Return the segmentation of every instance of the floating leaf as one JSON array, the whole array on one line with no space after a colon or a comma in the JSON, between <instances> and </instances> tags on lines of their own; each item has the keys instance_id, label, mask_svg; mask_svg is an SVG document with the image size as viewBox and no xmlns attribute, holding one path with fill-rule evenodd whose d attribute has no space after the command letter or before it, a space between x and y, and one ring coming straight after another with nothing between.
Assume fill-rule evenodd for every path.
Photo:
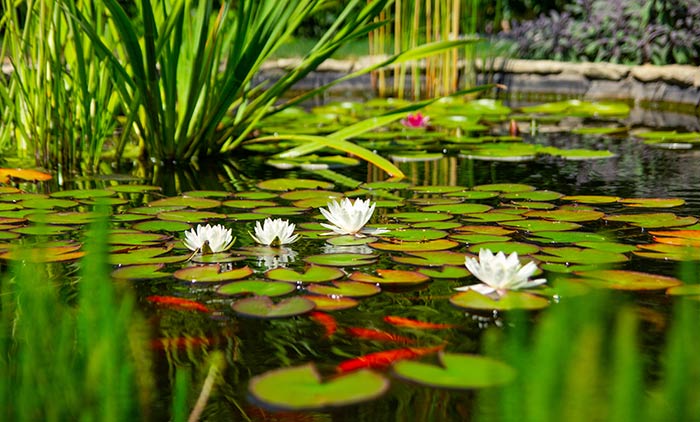
<instances>
[{"instance_id":1,"label":"floating leaf","mask_svg":"<svg viewBox=\"0 0 700 422\"><path fill-rule=\"evenodd\" d=\"M575 195L573 196L563 196L560 200L571 201L587 204L601 204L612 203L617 202L621 198L613 196L593 195Z\"/></svg>"},{"instance_id":2,"label":"floating leaf","mask_svg":"<svg viewBox=\"0 0 700 422\"><path fill-rule=\"evenodd\" d=\"M127 231L119 231L110 233L108 238L109 244L114 245L143 246L156 246L170 239L170 236L153 233L146 233L131 230Z\"/></svg>"},{"instance_id":3,"label":"floating leaf","mask_svg":"<svg viewBox=\"0 0 700 422\"><path fill-rule=\"evenodd\" d=\"M80 245L77 244L73 245L65 245L42 247L35 247L30 249L22 248L16 248L0 253L0 259L19 261L25 261L37 263L62 262L77 260L85 255L85 252L79 251Z\"/></svg>"},{"instance_id":4,"label":"floating leaf","mask_svg":"<svg viewBox=\"0 0 700 422\"><path fill-rule=\"evenodd\" d=\"M469 244L473 244L489 242L507 242L511 240L508 236L500 236L477 234L456 234L449 237L452 240L463 242Z\"/></svg>"},{"instance_id":5,"label":"floating leaf","mask_svg":"<svg viewBox=\"0 0 700 422\"><path fill-rule=\"evenodd\" d=\"M442 352L438 354L439 365L407 360L399 361L393 365L393 374L404 380L436 388L459 389L471 389L491 387L510 383L515 377L515 370L504 363L488 357L474 355Z\"/></svg>"},{"instance_id":6,"label":"floating leaf","mask_svg":"<svg viewBox=\"0 0 700 422\"><path fill-rule=\"evenodd\" d=\"M414 186L410 188L414 192L422 194L440 194L458 192L466 190L465 187L446 185L441 186L437 185L433 185L429 186Z\"/></svg>"},{"instance_id":7,"label":"floating leaf","mask_svg":"<svg viewBox=\"0 0 700 422\"><path fill-rule=\"evenodd\" d=\"M618 202L622 203L627 206L633 207L648 208L666 208L677 207L685 204L685 200L678 198L627 198L621 199Z\"/></svg>"},{"instance_id":8,"label":"floating leaf","mask_svg":"<svg viewBox=\"0 0 700 422\"><path fill-rule=\"evenodd\" d=\"M535 191L537 189L533 186L524 184L510 183L499 183L497 184L488 184L480 185L473 187L474 190L479 191L499 192L504 193Z\"/></svg>"},{"instance_id":9,"label":"floating leaf","mask_svg":"<svg viewBox=\"0 0 700 422\"><path fill-rule=\"evenodd\" d=\"M359 246L374 242L379 239L372 236L358 237L351 235L344 235L340 236L336 236L327 238L326 242L331 245L336 246Z\"/></svg>"},{"instance_id":10,"label":"floating leaf","mask_svg":"<svg viewBox=\"0 0 700 422\"><path fill-rule=\"evenodd\" d=\"M516 309L536 310L547 307L550 304L548 300L538 296L523 292L509 291L498 299L494 299L471 290L467 290L456 294L450 297L450 303L461 308L489 311L494 310L504 311Z\"/></svg>"},{"instance_id":11,"label":"floating leaf","mask_svg":"<svg viewBox=\"0 0 700 422\"><path fill-rule=\"evenodd\" d=\"M304 272L298 272L294 270L286 268L278 268L270 270L266 272L266 277L275 280L294 282L313 283L323 282L335 280L344 276L346 274L341 270L334 267L328 267L320 265L309 265Z\"/></svg>"},{"instance_id":12,"label":"floating leaf","mask_svg":"<svg viewBox=\"0 0 700 422\"><path fill-rule=\"evenodd\" d=\"M598 220L604 216L604 213L598 211L588 210L568 210L558 209L560 210L546 211L530 211L523 215L527 217L543 218L543 219L567 222L585 222Z\"/></svg>"},{"instance_id":13,"label":"floating leaf","mask_svg":"<svg viewBox=\"0 0 700 422\"><path fill-rule=\"evenodd\" d=\"M477 191L471 191L461 191L445 194L446 197L450 197L461 198L467 200L480 200L492 198L499 196L497 192Z\"/></svg>"},{"instance_id":14,"label":"floating leaf","mask_svg":"<svg viewBox=\"0 0 700 422\"><path fill-rule=\"evenodd\" d=\"M517 221L526 219L524 217L519 215L506 213L502 212L497 212L492 211L481 214L469 214L464 216L463 221L468 222L480 223L495 222Z\"/></svg>"},{"instance_id":15,"label":"floating leaf","mask_svg":"<svg viewBox=\"0 0 700 422\"><path fill-rule=\"evenodd\" d=\"M575 244L576 246L612 252L619 253L625 253L637 250L637 246L635 245L624 244L615 242L601 242L595 241L593 242L576 242Z\"/></svg>"},{"instance_id":16,"label":"floating leaf","mask_svg":"<svg viewBox=\"0 0 700 422\"><path fill-rule=\"evenodd\" d=\"M140 185L137 184L133 185L123 185L111 186L106 189L116 192L123 193L141 193L148 192L159 191L162 189L158 186L144 185Z\"/></svg>"},{"instance_id":17,"label":"floating leaf","mask_svg":"<svg viewBox=\"0 0 700 422\"><path fill-rule=\"evenodd\" d=\"M301 366L273 370L252 378L249 384L249 391L256 399L276 409L301 410L320 409L350 405L372 400L384 394L389 389L389 381L380 375L369 370L359 370L324 382L321 378L313 364L308 364Z\"/></svg>"},{"instance_id":18,"label":"floating leaf","mask_svg":"<svg viewBox=\"0 0 700 422\"><path fill-rule=\"evenodd\" d=\"M376 255L372 255L348 253L336 253L332 254L325 254L308 256L303 260L312 264L335 266L358 266L367 265L375 263L378 258Z\"/></svg>"},{"instance_id":19,"label":"floating leaf","mask_svg":"<svg viewBox=\"0 0 700 422\"><path fill-rule=\"evenodd\" d=\"M381 269L376 269L377 277L370 274L355 271L348 277L351 280L367 283L401 285L410 285L423 283L429 281L429 277L418 272L401 270Z\"/></svg>"},{"instance_id":20,"label":"floating leaf","mask_svg":"<svg viewBox=\"0 0 700 422\"><path fill-rule=\"evenodd\" d=\"M593 286L621 290L654 290L665 289L683 284L676 278L641 272L620 270L599 270L595 271L576 272L575 274L583 278L583 282Z\"/></svg>"},{"instance_id":21,"label":"floating leaf","mask_svg":"<svg viewBox=\"0 0 700 422\"><path fill-rule=\"evenodd\" d=\"M42 236L59 235L67 233L75 230L75 227L59 225L41 225L37 226L29 226L12 229L13 232L26 235L35 235Z\"/></svg>"},{"instance_id":22,"label":"floating leaf","mask_svg":"<svg viewBox=\"0 0 700 422\"><path fill-rule=\"evenodd\" d=\"M173 274L176 279L191 282L219 282L235 280L244 278L252 274L253 272L248 266L222 271L222 266L218 264L206 265L189 267L178 270Z\"/></svg>"},{"instance_id":23,"label":"floating leaf","mask_svg":"<svg viewBox=\"0 0 700 422\"><path fill-rule=\"evenodd\" d=\"M494 252L499 251L508 254L515 252L519 255L524 255L536 253L540 251L539 246L518 242L511 241L507 242L489 242L473 245L468 248L469 252L477 253L482 249L488 249Z\"/></svg>"},{"instance_id":24,"label":"floating leaf","mask_svg":"<svg viewBox=\"0 0 700 422\"><path fill-rule=\"evenodd\" d=\"M320 295L324 295L335 298L340 297L350 297L355 298L372 296L381 292L381 288L375 285L361 282L347 282L334 281L330 285L322 284L315 284L307 286L307 291L314 294Z\"/></svg>"},{"instance_id":25,"label":"floating leaf","mask_svg":"<svg viewBox=\"0 0 700 422\"><path fill-rule=\"evenodd\" d=\"M436 251L450 249L459 246L460 243L445 239L440 239L423 242L402 242L396 243L378 242L370 243L369 246L375 249L389 251L404 251L408 252L415 251Z\"/></svg>"},{"instance_id":26,"label":"floating leaf","mask_svg":"<svg viewBox=\"0 0 700 422\"><path fill-rule=\"evenodd\" d=\"M434 205L422 208L421 211L424 212L445 212L451 214L471 214L482 213L488 211L492 209L492 207L485 205L481 204L477 204L461 203L462 204L439 205Z\"/></svg>"},{"instance_id":27,"label":"floating leaf","mask_svg":"<svg viewBox=\"0 0 700 422\"><path fill-rule=\"evenodd\" d=\"M157 217L162 220L171 221L176 221L194 224L197 223L204 223L208 220L213 219L222 219L226 218L226 215L218 213L206 211L180 210L174 211L167 211L159 213Z\"/></svg>"},{"instance_id":28,"label":"floating leaf","mask_svg":"<svg viewBox=\"0 0 700 422\"><path fill-rule=\"evenodd\" d=\"M257 184L257 187L261 189L277 191L285 191L299 189L329 189L333 187L333 183L308 179L292 179L281 178L277 179L272 179L263 181Z\"/></svg>"},{"instance_id":29,"label":"floating leaf","mask_svg":"<svg viewBox=\"0 0 700 422\"><path fill-rule=\"evenodd\" d=\"M297 296L284 299L275 304L268 296L255 296L249 298L241 299L236 301L231 305L234 311L245 316L261 318L284 318L292 316L299 315L309 312L315 308L315 303L302 297Z\"/></svg>"},{"instance_id":30,"label":"floating leaf","mask_svg":"<svg viewBox=\"0 0 700 422\"><path fill-rule=\"evenodd\" d=\"M381 234L380 237L387 238L394 240L409 241L418 241L423 242L431 240L441 239L447 236L446 232L440 230L428 229L403 229L399 230L392 230Z\"/></svg>"},{"instance_id":31,"label":"floating leaf","mask_svg":"<svg viewBox=\"0 0 700 422\"><path fill-rule=\"evenodd\" d=\"M276 206L274 207L262 207L254 209L253 212L263 214L270 216L288 216L299 215L305 212L307 210L295 207L290 207Z\"/></svg>"},{"instance_id":32,"label":"floating leaf","mask_svg":"<svg viewBox=\"0 0 700 422\"><path fill-rule=\"evenodd\" d=\"M677 296L700 296L700 284L690 284L686 285L680 285L669 288L666 292L668 295Z\"/></svg>"},{"instance_id":33,"label":"floating leaf","mask_svg":"<svg viewBox=\"0 0 700 422\"><path fill-rule=\"evenodd\" d=\"M81 199L102 198L109 197L115 195L115 191L104 189L78 189L74 190L65 190L51 193L50 196L53 198L66 198Z\"/></svg>"},{"instance_id":34,"label":"floating leaf","mask_svg":"<svg viewBox=\"0 0 700 422\"><path fill-rule=\"evenodd\" d=\"M191 255L167 256L160 256L174 249L171 244L170 246L154 247L149 247L134 249L130 249L122 253L113 253L109 255L109 262L113 265L127 265L150 264L169 264L183 262L187 260Z\"/></svg>"},{"instance_id":35,"label":"floating leaf","mask_svg":"<svg viewBox=\"0 0 700 422\"><path fill-rule=\"evenodd\" d=\"M623 262L629 260L626 256L622 254L605 251L572 247L563 247L559 248L549 247L545 247L541 250L545 255L537 255L534 257L545 262L578 264L591 265L609 264Z\"/></svg>"},{"instance_id":36,"label":"floating leaf","mask_svg":"<svg viewBox=\"0 0 700 422\"><path fill-rule=\"evenodd\" d=\"M286 295L296 290L296 286L292 283L278 282L272 282L260 280L244 280L223 284L216 289L216 293L223 295L232 295L253 294L259 296L267 296L272 297Z\"/></svg>"},{"instance_id":37,"label":"floating leaf","mask_svg":"<svg viewBox=\"0 0 700 422\"><path fill-rule=\"evenodd\" d=\"M641 250L633 251L633 254L642 257L656 259L678 261L695 261L700 260L700 249L683 245L675 245L655 243L656 244L640 244L636 246Z\"/></svg>"},{"instance_id":38,"label":"floating leaf","mask_svg":"<svg viewBox=\"0 0 700 422\"><path fill-rule=\"evenodd\" d=\"M427 276L431 278L438 278L455 279L468 277L471 273L463 266L451 266L446 265L439 268L441 269L423 268L418 270L418 272Z\"/></svg>"},{"instance_id":39,"label":"floating leaf","mask_svg":"<svg viewBox=\"0 0 700 422\"><path fill-rule=\"evenodd\" d=\"M159 271L164 268L164 264L154 263L156 264L131 265L118 268L111 273L111 276L116 279L135 280L153 280L171 277L171 274Z\"/></svg>"},{"instance_id":40,"label":"floating leaf","mask_svg":"<svg viewBox=\"0 0 700 422\"><path fill-rule=\"evenodd\" d=\"M555 231L555 232L539 231L528 237L529 240L544 243L567 243L590 242L603 242L608 241L608 237L604 234L599 233L579 232L566 231L562 232Z\"/></svg>"},{"instance_id":41,"label":"floating leaf","mask_svg":"<svg viewBox=\"0 0 700 422\"><path fill-rule=\"evenodd\" d=\"M551 191L539 191L531 191L517 192L507 193L500 196L505 199L517 200L540 201L550 201L558 199L564 196L560 193Z\"/></svg>"},{"instance_id":42,"label":"floating leaf","mask_svg":"<svg viewBox=\"0 0 700 422\"><path fill-rule=\"evenodd\" d=\"M632 225L644 228L657 228L674 227L687 226L698 222L697 218L689 216L681 217L671 213L645 213L641 214L622 214L606 216L605 220L611 221L626 222Z\"/></svg>"},{"instance_id":43,"label":"floating leaf","mask_svg":"<svg viewBox=\"0 0 700 422\"><path fill-rule=\"evenodd\" d=\"M36 199L26 199L20 202L20 205L25 208L40 209L70 208L80 205L76 201L64 199L45 198L38 198Z\"/></svg>"},{"instance_id":44,"label":"floating leaf","mask_svg":"<svg viewBox=\"0 0 700 422\"><path fill-rule=\"evenodd\" d=\"M231 200L225 201L221 204L224 206L241 209L251 209L259 207L273 207L277 205L274 201L261 200L237 199Z\"/></svg>"},{"instance_id":45,"label":"floating leaf","mask_svg":"<svg viewBox=\"0 0 700 422\"><path fill-rule=\"evenodd\" d=\"M415 223L410 226L416 229L423 229L423 228L439 230L448 230L457 228L461 226L461 224L455 221L440 221L438 222L429 222Z\"/></svg>"},{"instance_id":46,"label":"floating leaf","mask_svg":"<svg viewBox=\"0 0 700 422\"><path fill-rule=\"evenodd\" d=\"M359 305L358 301L352 298L344 296L340 297L335 296L317 295L304 295L303 297L315 303L315 310L320 311L335 311L353 308Z\"/></svg>"},{"instance_id":47,"label":"floating leaf","mask_svg":"<svg viewBox=\"0 0 700 422\"><path fill-rule=\"evenodd\" d=\"M231 196L231 193L226 191L202 190L195 191L188 191L181 194L185 197L202 198L226 198Z\"/></svg>"},{"instance_id":48,"label":"floating leaf","mask_svg":"<svg viewBox=\"0 0 700 422\"><path fill-rule=\"evenodd\" d=\"M190 229L192 226L186 223L175 221L171 221L153 220L151 221L146 221L135 224L132 227L132 229L140 231L153 232L158 231L162 231L174 233L178 233L183 232Z\"/></svg>"},{"instance_id":49,"label":"floating leaf","mask_svg":"<svg viewBox=\"0 0 700 422\"><path fill-rule=\"evenodd\" d=\"M396 262L405 264L429 267L439 267L444 265L463 266L465 263L466 254L448 251L425 251L421 252L408 252L408 256L392 256L391 259Z\"/></svg>"},{"instance_id":50,"label":"floating leaf","mask_svg":"<svg viewBox=\"0 0 700 422\"><path fill-rule=\"evenodd\" d=\"M575 230L581 227L581 225L570 222L551 221L533 220L521 220L517 221L504 221L499 224L512 228L515 228L532 232L547 231L566 231Z\"/></svg>"},{"instance_id":51,"label":"floating leaf","mask_svg":"<svg viewBox=\"0 0 700 422\"><path fill-rule=\"evenodd\" d=\"M187 197L182 196L178 197L173 197L165 198L150 202L148 205L154 207L163 207L176 206L197 209L203 209L214 208L220 206L221 202L214 199L194 197Z\"/></svg>"},{"instance_id":52,"label":"floating leaf","mask_svg":"<svg viewBox=\"0 0 700 422\"><path fill-rule=\"evenodd\" d=\"M451 219L453 217L449 214L432 213L420 212L406 212L404 213L400 213L388 214L387 217L397 219L407 223L416 222L414 223L422 222L443 221Z\"/></svg>"},{"instance_id":53,"label":"floating leaf","mask_svg":"<svg viewBox=\"0 0 700 422\"><path fill-rule=\"evenodd\" d=\"M26 219L31 222L47 224L76 225L87 224L95 220L99 216L95 213L75 212L54 212L48 213L29 214Z\"/></svg>"}]
</instances>

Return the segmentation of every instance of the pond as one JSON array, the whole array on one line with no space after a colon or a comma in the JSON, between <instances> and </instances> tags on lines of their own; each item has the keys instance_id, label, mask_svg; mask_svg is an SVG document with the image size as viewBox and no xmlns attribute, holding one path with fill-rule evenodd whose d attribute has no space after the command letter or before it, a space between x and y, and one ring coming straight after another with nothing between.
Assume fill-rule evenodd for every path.
<instances>
[{"instance_id":1,"label":"pond","mask_svg":"<svg viewBox=\"0 0 700 422\"><path fill-rule=\"evenodd\" d=\"M5 260L16 260L11 244L58 241L79 245L84 240L80 229L96 216L89 211L102 198L111 205L109 259L116 284L135 292L148 331L144 354L151 356L155 390L150 416L158 421L168 418L177 367L189 369L196 375L189 395L196 398L215 350L221 351L224 362L202 417L207 420L473 420L481 388L493 390L512 381L517 370L499 359L487 358L489 332L520 324L531 327L548 308L562 308L598 289L611 292L613 306L631 305L643 323L640 335L643 359L658 362L674 295L700 295L677 279L680 262L696 260L700 210L700 168L697 164L699 134L624 127L624 114L581 111L562 116L566 106L549 104L508 114L500 103L484 102L473 105L448 105L466 112L447 114L428 108L428 127L395 124L388 130L360 135L358 143L392 158L407 177L390 181L382 170L344 156L303 162L257 154L257 144L234 162L200 163L198 168L156 173L146 180L135 174L64 180L61 189L51 182L17 184L25 193L6 186L1 193ZM547 284L493 299L457 288L479 282L464 267L465 257L477 257L482 249L518 254L523 262L536 261ZM319 209L343 197L370 200L377 205L368 228L389 231L361 237L328 235ZM211 255L193 255L183 244L184 231L204 223L223 224L237 238L231 250ZM266 216L295 222L299 241L277 248L256 245L250 234ZM319 106L305 127L325 128L355 122L354 105L345 103ZM74 258L53 272L71 297L75 292ZM261 126L261 133L291 133L287 121L300 118L288 113ZM645 369L645 378L659 379L657 362ZM46 243L47 261L65 260ZM449 370L435 375L438 361Z\"/></svg>"}]
</instances>

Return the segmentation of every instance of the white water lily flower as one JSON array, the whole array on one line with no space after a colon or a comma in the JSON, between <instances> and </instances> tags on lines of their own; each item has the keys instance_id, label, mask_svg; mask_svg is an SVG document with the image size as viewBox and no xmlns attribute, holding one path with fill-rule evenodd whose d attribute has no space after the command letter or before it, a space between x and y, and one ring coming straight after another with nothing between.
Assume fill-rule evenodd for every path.
<instances>
[{"instance_id":1,"label":"white water lily flower","mask_svg":"<svg viewBox=\"0 0 700 422\"><path fill-rule=\"evenodd\" d=\"M524 265L520 263L517 253L513 252L507 258L503 252L499 252L495 255L488 249L480 249L478 260L474 258L466 257L465 264L468 270L483 283L462 287L455 289L462 291L469 290L473 290L484 295L499 297L503 295L509 290L514 290L533 287L546 283L546 279L542 278L533 280L528 280L537 270L537 265L531 261Z\"/></svg>"},{"instance_id":2,"label":"white water lily flower","mask_svg":"<svg viewBox=\"0 0 700 422\"><path fill-rule=\"evenodd\" d=\"M231 229L227 229L220 225L216 225L212 226L208 224L206 226L198 225L197 227L185 232L185 238L183 242L186 247L193 251L199 251L202 253L214 253L226 251L232 246L235 240L232 236Z\"/></svg>"},{"instance_id":3,"label":"white water lily flower","mask_svg":"<svg viewBox=\"0 0 700 422\"><path fill-rule=\"evenodd\" d=\"M352 235L361 236L360 232L375 234L386 232L384 229L362 229L370 219L375 209L376 203L371 203L370 198L365 201L357 198L353 203L349 198L345 198L340 203L334 200L327 204L328 210L320 207L320 213L332 224L321 223L322 226L333 231L327 234Z\"/></svg>"},{"instance_id":4,"label":"white water lily flower","mask_svg":"<svg viewBox=\"0 0 700 422\"><path fill-rule=\"evenodd\" d=\"M255 226L255 234L250 233L251 237L259 244L268 246L272 245L277 246L293 243L299 239L299 234L293 234L295 229L295 224L291 224L288 220L265 218L263 225L258 221Z\"/></svg>"}]
</instances>

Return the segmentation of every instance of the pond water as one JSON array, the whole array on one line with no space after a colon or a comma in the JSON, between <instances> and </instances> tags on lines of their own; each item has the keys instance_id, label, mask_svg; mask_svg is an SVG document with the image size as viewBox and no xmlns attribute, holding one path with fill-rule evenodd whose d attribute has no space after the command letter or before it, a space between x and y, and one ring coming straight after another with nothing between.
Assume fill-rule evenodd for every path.
<instances>
[{"instance_id":1,"label":"pond water","mask_svg":"<svg viewBox=\"0 0 700 422\"><path fill-rule=\"evenodd\" d=\"M453 299L458 287L475 282L463 268L464 256L475 256L481 248L519 252L526 260L537 259L554 289L537 293L534 307L563 306L569 287L554 281L572 277L571 270L591 270L590 266L673 277L682 258L680 250L665 249L649 232L698 227L694 218L700 216L700 171L697 148L672 149L669 144L651 145L626 132L614 135L574 134L568 129L581 126L583 119L531 126L532 120L522 119L519 126L525 143L569 149L607 150L615 154L609 158L574 160L548 155L522 161L499 161L471 158L460 149L445 150L442 156L425 161L415 159L397 163L407 178L386 184L384 172L366 163L331 169L281 170L266 164L266 158L250 153L233 162L201 163L199 168L154 173L147 178L109 176L98 179L65 180L62 188L46 186L43 193L108 190L126 202L114 205L113 227L161 234L166 237L140 244L134 231L112 245L112 261L123 269L133 263L148 264L158 259L126 257L135 250L169 244L165 256L184 256L188 254L179 241L194 215L182 215L182 209L216 213L207 220L231 228L237 240L229 256L215 259L222 271L234 269L228 281L188 281L189 274L176 272L197 265L213 265L188 261L168 264L157 271L167 276L114 274L128 280L149 323L159 396L153 417L167 419L175 367L194 368L195 372L206 372L207 356L214 350L222 350L227 364L205 411L206 420L298 420L329 421L428 420L469 420L476 389L450 390L426 386L418 380L406 381L384 365L374 367L391 386L381 397L335 410L273 413L263 399L250 394L248 381L269 371L312 363L323 376L335 376L345 361L369 354L395 350L411 350L431 363L438 347L452 353L480 354L485 330L506 324L508 313ZM241 279L281 283L289 276L268 271L285 267L302 273L312 262L342 270L337 281L364 280L379 288L371 296L353 292L354 300L334 303L348 307L339 311L317 301L317 312L272 319L251 317L231 307L245 296L220 293L219 286ZM366 245L363 239L330 243L317 208L327 204L328 190L379 202L370 226L391 228L390 233ZM249 234L257 220L266 216L281 217L296 223L302 239L280 251L256 247ZM669 298L664 283L641 290L624 283L623 290L657 318L667 319ZM297 285L283 297L325 297L328 293L310 291L328 284L332 276ZM206 311L180 306L166 306L153 297L174 297L198 302ZM445 325L438 330L392 323L390 316ZM66 211L89 211L91 197L75 194L76 205L66 204ZM69 224L59 220L53 224L69 227L65 232L57 231L56 238L80 239ZM650 328L642 337L653 356L657 333ZM491 134L508 135L508 121L492 125ZM279 388L294 396L299 387L280 381ZM119 189L124 185L150 185L162 188L157 192L147 188ZM403 274L377 279L382 270L401 270ZM210 199L211 203L182 201L184 196ZM600 278L588 284L618 289ZM32 198L23 198L17 205L30 210ZM606 237L588 243L582 236L596 234ZM181 223L173 226L147 225L152 221ZM0 194L0 200L7 204L13 193ZM247 267L251 270L234 276L235 270ZM478 205L474 210L458 207L467 204ZM676 203L658 198L679 198ZM351 254L342 259L336 253Z\"/></svg>"}]
</instances>

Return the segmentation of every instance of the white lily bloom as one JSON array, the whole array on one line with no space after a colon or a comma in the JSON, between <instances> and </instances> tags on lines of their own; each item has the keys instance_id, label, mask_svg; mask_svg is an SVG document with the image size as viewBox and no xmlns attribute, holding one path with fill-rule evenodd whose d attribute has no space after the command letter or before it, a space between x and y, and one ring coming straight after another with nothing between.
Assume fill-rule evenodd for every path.
<instances>
[{"instance_id":1,"label":"white lily bloom","mask_svg":"<svg viewBox=\"0 0 700 422\"><path fill-rule=\"evenodd\" d=\"M216 225L212 226L208 224L206 226L198 225L197 227L185 232L185 238L183 242L186 247L193 251L199 251L202 253L214 253L226 251L232 246L235 240L232 236L231 229L227 229L220 225Z\"/></svg>"},{"instance_id":2,"label":"white lily bloom","mask_svg":"<svg viewBox=\"0 0 700 422\"><path fill-rule=\"evenodd\" d=\"M293 234L295 229L295 224L291 224L288 220L265 218L263 225L258 221L255 226L255 234L250 233L251 237L259 244L268 246L272 245L276 246L293 243L298 240L300 234Z\"/></svg>"},{"instance_id":3,"label":"white lily bloom","mask_svg":"<svg viewBox=\"0 0 700 422\"><path fill-rule=\"evenodd\" d=\"M533 280L528 280L537 270L537 265L531 261L524 265L520 263L517 253L513 252L507 258L503 252L499 252L495 255L488 249L480 249L478 260L474 258L466 257L465 262L466 268L483 283L461 287L456 289L462 291L473 290L484 295L495 295L499 297L503 295L509 290L514 290L533 287L546 283L546 279L542 278Z\"/></svg>"},{"instance_id":4,"label":"white lily bloom","mask_svg":"<svg viewBox=\"0 0 700 422\"><path fill-rule=\"evenodd\" d=\"M340 203L334 200L327 204L328 210L320 207L320 213L332 224L321 223L322 226L333 231L327 234L352 235L361 236L360 231L367 233L377 234L387 231L383 229L362 229L370 219L375 209L376 203L371 203L370 199L365 200L357 199L353 203L349 198L344 198Z\"/></svg>"}]
</instances>

